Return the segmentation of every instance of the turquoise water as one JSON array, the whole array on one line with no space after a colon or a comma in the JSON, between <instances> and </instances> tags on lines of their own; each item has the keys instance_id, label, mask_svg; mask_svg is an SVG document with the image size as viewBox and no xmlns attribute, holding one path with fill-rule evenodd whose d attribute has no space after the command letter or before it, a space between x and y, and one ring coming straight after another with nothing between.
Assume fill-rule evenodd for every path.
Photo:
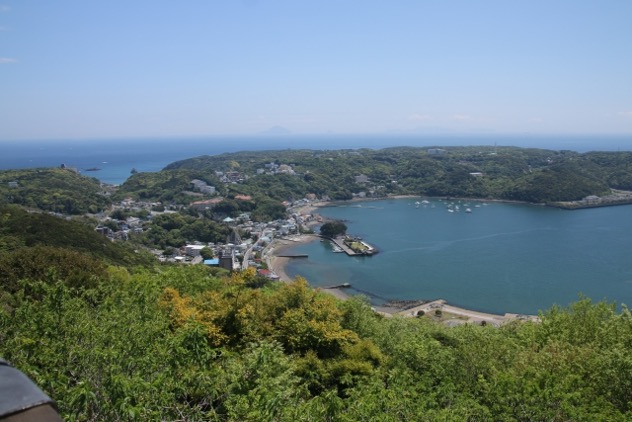
<instances>
[{"instance_id":1,"label":"turquoise water","mask_svg":"<svg viewBox=\"0 0 632 422\"><path fill-rule=\"evenodd\" d=\"M360 236L380 249L380 254L370 257L349 257L344 254L332 252L328 242L315 242L294 248L292 252L309 254L309 259L294 260L286 267L289 276L303 275L314 286L324 286L347 282L352 284L351 293L365 293L377 303L390 299L444 299L452 304L488 312L536 313L557 304L565 306L578 299L580 293L594 299L632 305L632 206L624 206L567 211L547 207L518 204L469 202L472 213L465 213L466 204L460 203L461 212L448 213L445 203L433 199L428 206L415 207L415 198L366 202L345 206L323 208L318 211L326 217L346 220L349 233Z\"/></svg>"}]
</instances>

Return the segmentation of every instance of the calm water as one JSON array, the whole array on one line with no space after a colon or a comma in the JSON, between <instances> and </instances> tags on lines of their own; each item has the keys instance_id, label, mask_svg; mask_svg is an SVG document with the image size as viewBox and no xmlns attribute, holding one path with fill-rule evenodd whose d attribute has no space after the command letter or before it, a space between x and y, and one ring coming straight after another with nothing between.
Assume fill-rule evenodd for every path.
<instances>
[{"instance_id":1,"label":"calm water","mask_svg":"<svg viewBox=\"0 0 632 422\"><path fill-rule=\"evenodd\" d=\"M445 299L452 304L483 311L494 312L536 313L555 304L566 305L577 300L580 292L593 299L632 305L632 206L625 206L569 211L530 205L492 203L475 207L479 203L470 201L472 213L459 212L447 213L446 204L434 199L429 206L416 208L413 199L367 202L352 206L322 208L319 212L328 217L346 220L349 233L361 236L382 251L374 257L349 257L344 254L331 252L329 243L315 242L295 248L293 252L310 254L307 260L294 260L287 268L288 276L303 275L312 285L323 286L348 282L352 284L351 293L366 293L377 303L387 299Z\"/></svg>"}]
</instances>

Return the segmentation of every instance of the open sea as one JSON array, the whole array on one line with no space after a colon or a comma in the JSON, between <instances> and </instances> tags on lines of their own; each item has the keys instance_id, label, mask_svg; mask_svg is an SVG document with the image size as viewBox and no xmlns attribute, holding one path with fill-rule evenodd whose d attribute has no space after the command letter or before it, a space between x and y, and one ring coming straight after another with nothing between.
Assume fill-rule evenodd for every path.
<instances>
[{"instance_id":1,"label":"open sea","mask_svg":"<svg viewBox=\"0 0 632 422\"><path fill-rule=\"evenodd\" d=\"M382 251L374 257L350 257L332 252L329 243L316 242L298 247L292 252L309 254L309 259L292 261L286 270L290 276L303 275L313 285L324 286L349 282L353 286L351 293L367 294L376 304L391 299L445 299L452 304L472 309L497 313L511 312L533 314L557 304L565 306L578 299L580 292L593 299L632 304L632 205L571 211L526 205L470 202L473 213L447 213L445 204L433 199L428 206L416 208L412 199L367 202L348 206L323 208L319 212L328 217L344 219L351 234L359 235ZM128 178L133 168L142 172L158 171L175 161L198 156L248 150L378 148L394 146L443 146L488 145L530 147L583 152L597 150L605 151L632 150L632 136L407 136L403 135L361 136L284 136L87 140L0 141L0 169L69 166L109 184L121 184Z\"/></svg>"}]
</instances>

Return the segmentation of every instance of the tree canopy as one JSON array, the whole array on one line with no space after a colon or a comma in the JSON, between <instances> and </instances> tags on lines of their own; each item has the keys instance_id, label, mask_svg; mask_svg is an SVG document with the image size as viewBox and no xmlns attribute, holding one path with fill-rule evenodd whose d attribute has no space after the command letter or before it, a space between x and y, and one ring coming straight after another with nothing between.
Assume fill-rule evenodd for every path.
<instances>
[{"instance_id":1,"label":"tree canopy","mask_svg":"<svg viewBox=\"0 0 632 422\"><path fill-rule=\"evenodd\" d=\"M346 234L347 226L341 221L329 221L320 226L320 231L321 235L326 237L333 238L342 235Z\"/></svg>"}]
</instances>

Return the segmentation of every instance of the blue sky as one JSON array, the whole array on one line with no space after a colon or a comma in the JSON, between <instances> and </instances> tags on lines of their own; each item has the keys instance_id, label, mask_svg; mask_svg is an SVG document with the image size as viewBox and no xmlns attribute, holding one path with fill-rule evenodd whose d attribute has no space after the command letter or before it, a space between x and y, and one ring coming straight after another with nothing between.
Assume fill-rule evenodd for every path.
<instances>
[{"instance_id":1,"label":"blue sky","mask_svg":"<svg viewBox=\"0 0 632 422\"><path fill-rule=\"evenodd\" d=\"M344 133L451 134L521 133L548 134L632 134L632 1L628 0L420 0L412 1L186 0L181 2L154 0L91 2L75 0L0 0L0 140L250 134L281 126L296 134Z\"/></svg>"}]
</instances>

